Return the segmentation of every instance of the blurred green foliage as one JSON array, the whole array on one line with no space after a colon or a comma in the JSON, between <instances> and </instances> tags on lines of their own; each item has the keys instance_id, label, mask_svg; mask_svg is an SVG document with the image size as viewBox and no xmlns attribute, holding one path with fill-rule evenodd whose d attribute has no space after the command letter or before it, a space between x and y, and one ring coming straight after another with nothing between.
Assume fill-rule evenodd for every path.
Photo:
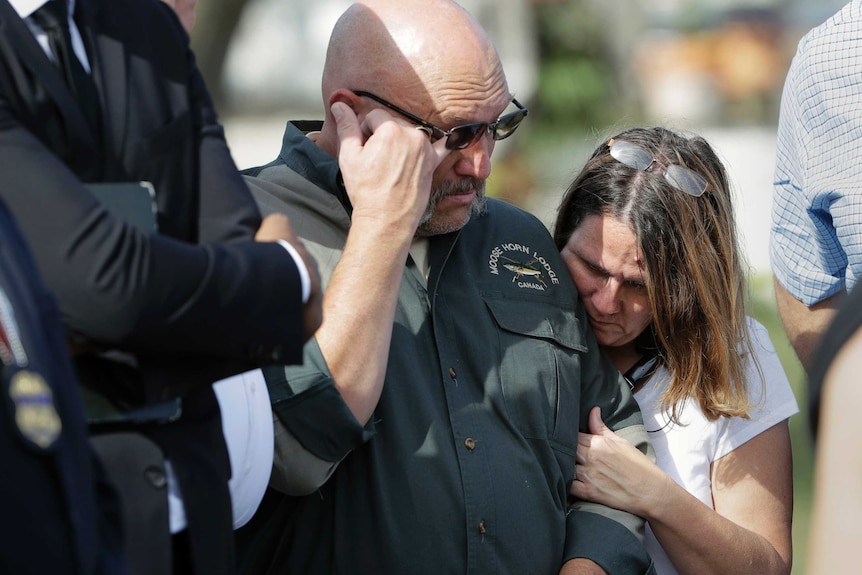
<instances>
[{"instance_id":1,"label":"blurred green foliage","mask_svg":"<svg viewBox=\"0 0 862 575\"><path fill-rule=\"evenodd\" d=\"M601 17L594 9L595 2L580 1L541 3L535 4L534 13L537 31L540 67L536 99L530 104L537 130L559 133L605 125L616 120L629 110L622 110L626 105L617 81L612 53L607 44L615 40L608 37L607 29Z\"/></svg>"},{"instance_id":2,"label":"blurred green foliage","mask_svg":"<svg viewBox=\"0 0 862 575\"><path fill-rule=\"evenodd\" d=\"M537 120L545 129L554 131L586 127L607 122L614 116L614 98L610 96L613 89L609 76L600 63L588 57L577 56L569 58L560 58L543 62L539 78L539 90L538 95L539 115Z\"/></svg>"}]
</instances>

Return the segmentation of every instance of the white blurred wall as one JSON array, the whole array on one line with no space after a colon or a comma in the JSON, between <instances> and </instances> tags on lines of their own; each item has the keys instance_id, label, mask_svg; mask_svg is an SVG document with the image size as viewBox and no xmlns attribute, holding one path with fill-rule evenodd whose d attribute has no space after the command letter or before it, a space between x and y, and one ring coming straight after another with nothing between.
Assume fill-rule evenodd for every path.
<instances>
[{"instance_id":1,"label":"white blurred wall","mask_svg":"<svg viewBox=\"0 0 862 575\"><path fill-rule=\"evenodd\" d=\"M239 168L261 165L276 158L286 120L321 118L319 84L328 37L336 20L351 2L346 0L257 0L248 8L227 61L226 82L232 99L250 114L224 118L229 143ZM756 273L769 273L768 243L775 151L775 128L771 126L712 127L699 121L704 104L710 104L697 84L680 86L668 81L663 90L645 96L661 103L662 117L654 121L699 132L711 142L725 162L734 185L738 223L749 262ZM484 25L501 54L511 90L528 104L536 88L538 68L536 40L528 0L462 0L462 4ZM563 145L534 169L537 181L528 208L550 226L563 188L596 143L582 141ZM654 3L641 0L589 0L604 3L611 24L608 32L628 41L620 40L618 59L624 63L627 51L644 23L621 20L626 15L671 9L677 4L712 2L716 5L734 0L664 0ZM842 6L843 0L788 0L787 20L802 34ZM253 113L258 110L268 111L263 115Z\"/></svg>"},{"instance_id":2,"label":"white blurred wall","mask_svg":"<svg viewBox=\"0 0 862 575\"><path fill-rule=\"evenodd\" d=\"M226 88L232 102L238 102L248 111L286 109L314 112L320 110L320 78L330 32L341 13L353 2L347 0L254 0L246 10L227 58L225 76ZM528 100L535 90L538 67L537 53L528 0L462 0L461 4L482 23L500 53L511 89L519 99Z\"/></svg>"}]
</instances>

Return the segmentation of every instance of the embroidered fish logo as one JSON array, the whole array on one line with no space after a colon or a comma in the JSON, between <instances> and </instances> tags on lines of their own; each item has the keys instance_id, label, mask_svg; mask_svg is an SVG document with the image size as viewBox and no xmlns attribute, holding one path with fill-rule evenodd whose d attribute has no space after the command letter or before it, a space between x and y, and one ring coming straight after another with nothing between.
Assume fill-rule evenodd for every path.
<instances>
[{"instance_id":1,"label":"embroidered fish logo","mask_svg":"<svg viewBox=\"0 0 862 575\"><path fill-rule=\"evenodd\" d=\"M505 256L501 256L502 259L505 259L512 263L504 263L503 267L510 271L514 274L512 281L514 282L525 276L540 282L545 288L547 285L542 278L542 271L531 266L537 261L537 257L525 263L514 260Z\"/></svg>"}]
</instances>

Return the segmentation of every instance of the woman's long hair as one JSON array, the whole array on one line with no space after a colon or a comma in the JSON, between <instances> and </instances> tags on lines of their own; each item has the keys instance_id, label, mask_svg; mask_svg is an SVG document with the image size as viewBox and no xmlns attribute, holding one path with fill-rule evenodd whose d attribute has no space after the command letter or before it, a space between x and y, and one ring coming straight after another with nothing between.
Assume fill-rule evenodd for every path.
<instances>
[{"instance_id":1,"label":"woman's long hair","mask_svg":"<svg viewBox=\"0 0 862 575\"><path fill-rule=\"evenodd\" d=\"M564 195L555 221L554 240L561 250L580 223L589 215L607 215L631 225L645 261L645 282L654 317L644 339L652 339L673 380L662 396L662 405L678 423L678 410L688 397L697 402L710 421L722 416L747 416L750 407L744 367L752 348L747 326L745 268L738 242L727 174L716 154L704 138L684 136L664 128L633 128L613 137L641 146L659 161L649 172L632 168L612 158L607 141L598 147ZM709 188L698 198L675 188L665 178L665 167L670 164L682 165L705 177Z\"/></svg>"}]
</instances>

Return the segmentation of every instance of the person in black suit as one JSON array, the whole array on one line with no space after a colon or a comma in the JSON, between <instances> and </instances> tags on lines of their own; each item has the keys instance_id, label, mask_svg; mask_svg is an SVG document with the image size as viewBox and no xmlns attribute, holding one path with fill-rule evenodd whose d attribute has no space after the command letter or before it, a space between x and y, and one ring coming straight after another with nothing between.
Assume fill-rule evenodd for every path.
<instances>
[{"instance_id":1,"label":"person in black suit","mask_svg":"<svg viewBox=\"0 0 862 575\"><path fill-rule=\"evenodd\" d=\"M89 573L114 574L128 572L118 535L119 517L115 499L105 485L105 477L88 441L83 411L72 366L67 358L63 332L55 302L43 285L26 245L5 206L0 201L0 382L0 450L4 472L0 474L0 490L4 495L0 544L0 572L21 574L64 573Z\"/></svg>"},{"instance_id":2,"label":"person in black suit","mask_svg":"<svg viewBox=\"0 0 862 575\"><path fill-rule=\"evenodd\" d=\"M99 449L113 480L146 477L162 501L166 490L183 501L171 509L171 531L184 534L194 571L207 574L230 572L233 562L230 503L226 485L230 472L212 381L262 365L301 362L302 344L321 322L319 280L314 263L283 215L268 216L261 224L259 213L235 166L182 26L170 6L150 0L74 0L70 24L73 58L59 56L41 32L47 29L31 2L0 0L0 196L21 226L47 287L56 294L92 426L129 432L154 443L170 463L166 467L134 460L128 474L117 461L137 452L120 442ZM84 184L150 181L155 189L157 234L142 231L107 209ZM149 544L158 529L140 528L126 538L141 549L140 557L156 557ZM130 504L140 502L136 494L124 498L127 531L146 524ZM80 65L91 83L78 84L73 65ZM167 514L159 512L155 522L167 522Z\"/></svg>"}]
</instances>

